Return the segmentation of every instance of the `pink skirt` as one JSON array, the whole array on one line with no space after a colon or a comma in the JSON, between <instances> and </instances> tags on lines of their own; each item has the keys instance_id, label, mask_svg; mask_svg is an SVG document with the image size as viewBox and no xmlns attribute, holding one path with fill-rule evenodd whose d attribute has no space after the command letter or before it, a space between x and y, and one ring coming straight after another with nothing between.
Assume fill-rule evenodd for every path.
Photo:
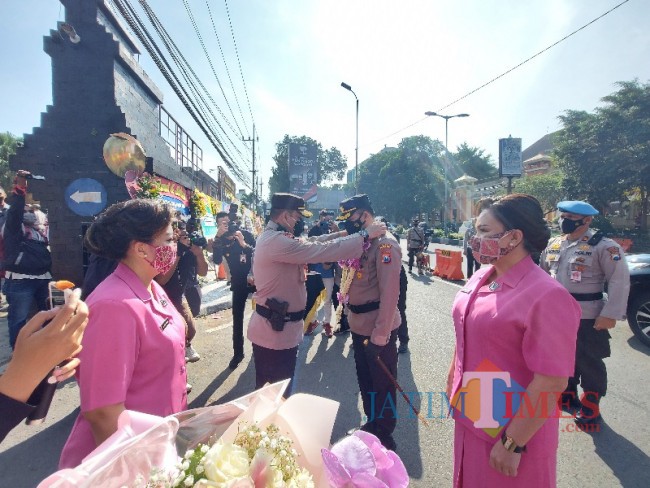
<instances>
[{"instance_id":1,"label":"pink skirt","mask_svg":"<svg viewBox=\"0 0 650 488\"><path fill-rule=\"evenodd\" d=\"M554 445L552 449L529 451L522 454L516 477L505 476L492 468L489 464L490 453L495 443L500 441L499 437L492 442L488 442L480 438L459 422L455 422L454 451L454 478L453 487L458 488L515 488L519 487L556 488L556 461L557 451Z\"/></svg>"}]
</instances>

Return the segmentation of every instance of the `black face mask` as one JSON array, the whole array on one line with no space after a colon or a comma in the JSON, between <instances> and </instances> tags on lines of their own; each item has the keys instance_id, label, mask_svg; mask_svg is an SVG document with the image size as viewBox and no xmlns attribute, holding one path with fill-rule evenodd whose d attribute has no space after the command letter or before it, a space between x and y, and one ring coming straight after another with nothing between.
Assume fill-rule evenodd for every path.
<instances>
[{"instance_id":1,"label":"black face mask","mask_svg":"<svg viewBox=\"0 0 650 488\"><path fill-rule=\"evenodd\" d=\"M354 221L348 219L344 223L344 228L347 232L348 235L352 235L358 232L362 229L363 225L363 223L360 218Z\"/></svg>"},{"instance_id":2,"label":"black face mask","mask_svg":"<svg viewBox=\"0 0 650 488\"><path fill-rule=\"evenodd\" d=\"M299 219L294 226L293 231L293 235L297 237L299 236L303 233L304 229L304 223L303 219Z\"/></svg>"},{"instance_id":3,"label":"black face mask","mask_svg":"<svg viewBox=\"0 0 650 488\"><path fill-rule=\"evenodd\" d=\"M572 234L576 229L584 224L584 219L575 220L571 220L567 218L560 218L560 227L564 235L565 234Z\"/></svg>"}]
</instances>

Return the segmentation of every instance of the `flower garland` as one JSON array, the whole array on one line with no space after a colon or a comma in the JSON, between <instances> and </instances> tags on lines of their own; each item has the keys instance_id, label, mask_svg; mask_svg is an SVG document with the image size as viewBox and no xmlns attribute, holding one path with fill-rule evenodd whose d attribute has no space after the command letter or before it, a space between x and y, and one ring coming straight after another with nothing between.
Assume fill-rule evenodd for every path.
<instances>
[{"instance_id":1,"label":"flower garland","mask_svg":"<svg viewBox=\"0 0 650 488\"><path fill-rule=\"evenodd\" d=\"M137 188L135 192L135 197L142 199L154 199L159 198L162 188L160 181L156 180L154 176L145 172L138 176L135 181Z\"/></svg>"},{"instance_id":2,"label":"flower garland","mask_svg":"<svg viewBox=\"0 0 650 488\"><path fill-rule=\"evenodd\" d=\"M358 271L361 267L361 260L371 246L371 242L370 239L363 241L363 252L361 258L357 258L337 261L342 270L342 274L339 292L337 294L339 304L336 310L336 319L337 327L340 327L340 322L342 315L344 305L348 303L349 299L349 290L354 279L358 275Z\"/></svg>"},{"instance_id":3,"label":"flower garland","mask_svg":"<svg viewBox=\"0 0 650 488\"><path fill-rule=\"evenodd\" d=\"M280 433L280 429L274 423L263 429L255 425L240 425L240 429L232 443L217 442L211 446L199 443L194 449L188 450L172 472L157 468L150 473L147 481L141 475L130 488L205 488L209 487L228 488L232 487L243 488L267 487L280 488L316 488L312 475L298 464L297 459L299 455L293 447L293 441Z\"/></svg>"}]
</instances>

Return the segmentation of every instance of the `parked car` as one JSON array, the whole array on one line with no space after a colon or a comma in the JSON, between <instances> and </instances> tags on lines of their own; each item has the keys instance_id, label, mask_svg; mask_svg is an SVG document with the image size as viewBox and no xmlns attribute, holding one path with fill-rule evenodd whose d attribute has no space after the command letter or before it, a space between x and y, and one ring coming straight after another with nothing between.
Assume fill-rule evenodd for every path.
<instances>
[{"instance_id":1,"label":"parked car","mask_svg":"<svg viewBox=\"0 0 650 488\"><path fill-rule=\"evenodd\" d=\"M628 300L627 313L627 318L629 326L642 343L650 347L650 254L631 254L626 256L628 266L630 273L630 292Z\"/></svg>"}]
</instances>

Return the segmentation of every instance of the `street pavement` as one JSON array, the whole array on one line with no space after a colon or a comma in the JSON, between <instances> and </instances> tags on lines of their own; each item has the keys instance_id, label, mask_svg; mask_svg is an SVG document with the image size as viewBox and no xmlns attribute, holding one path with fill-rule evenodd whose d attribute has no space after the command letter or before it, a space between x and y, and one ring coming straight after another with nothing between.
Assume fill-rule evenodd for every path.
<instances>
[{"instance_id":1,"label":"street pavement","mask_svg":"<svg viewBox=\"0 0 650 488\"><path fill-rule=\"evenodd\" d=\"M411 478L411 487L451 486L453 463L453 422L441 415L440 391L444 391L447 372L454 346L451 304L462 283L452 283L430 276L409 276L407 313L411 339L410 352L399 356L399 381L406 392L423 392L416 404L427 418L427 427L411 416L405 402L398 398L398 413L400 417L395 435L399 453ZM602 405L605 422L601 432L590 434L574 431L571 420L560 420L560 445L558 453L558 486L575 488L586 486L619 487L650 487L650 430L647 419L650 408L648 380L650 369L650 349L643 346L633 335L626 322L619 322L612 332L612 356L608 361L610 390ZM0 446L0 486L30 487L56 469L59 454L78 411L78 391L74 381L69 381L57 391L47 422L39 427L18 426ZM318 328L314 335L305 337L299 351L296 391L316 394L338 400L340 406L333 434L333 441L343 437L347 430L362 423L362 411L357 388L350 336L345 334L328 340ZM222 310L199 319L198 333L193 345L202 356L201 361L188 365L189 381L194 386L189 398L191 408L229 401L254 389L254 368L252 363L250 343L246 342L246 358L234 372L226 367L232 355L230 310ZM431 244L430 251L437 247L458 250L457 247ZM319 421L318 412L313 412L314 423ZM248 302L246 313L248 317L252 311Z\"/></svg>"}]
</instances>

